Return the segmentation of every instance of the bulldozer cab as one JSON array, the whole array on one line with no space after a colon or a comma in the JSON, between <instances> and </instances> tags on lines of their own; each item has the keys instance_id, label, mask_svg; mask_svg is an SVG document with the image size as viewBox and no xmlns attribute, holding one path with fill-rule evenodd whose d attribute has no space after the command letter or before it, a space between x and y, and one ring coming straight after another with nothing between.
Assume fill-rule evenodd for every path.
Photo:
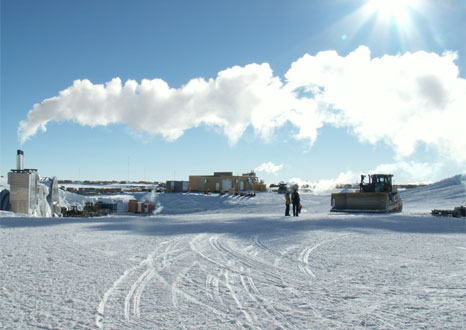
<instances>
[{"instance_id":1,"label":"bulldozer cab","mask_svg":"<svg viewBox=\"0 0 466 330\"><path fill-rule=\"evenodd\" d=\"M388 174L373 174L368 176L369 180L368 184L364 183L365 177L364 175L361 175L360 192L392 192L393 189L392 184L392 176L394 175Z\"/></svg>"}]
</instances>

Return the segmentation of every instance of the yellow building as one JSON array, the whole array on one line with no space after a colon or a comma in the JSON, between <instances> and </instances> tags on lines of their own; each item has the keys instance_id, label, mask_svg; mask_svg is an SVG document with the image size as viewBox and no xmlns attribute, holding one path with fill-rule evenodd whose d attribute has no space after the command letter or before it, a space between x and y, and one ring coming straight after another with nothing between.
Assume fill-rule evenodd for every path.
<instances>
[{"instance_id":1,"label":"yellow building","mask_svg":"<svg viewBox=\"0 0 466 330\"><path fill-rule=\"evenodd\" d=\"M214 172L214 175L194 175L189 177L189 191L206 192L225 192L234 193L244 191L266 191L266 186L263 181L259 181L255 173L253 172L245 173L240 176L234 176L232 172Z\"/></svg>"}]
</instances>

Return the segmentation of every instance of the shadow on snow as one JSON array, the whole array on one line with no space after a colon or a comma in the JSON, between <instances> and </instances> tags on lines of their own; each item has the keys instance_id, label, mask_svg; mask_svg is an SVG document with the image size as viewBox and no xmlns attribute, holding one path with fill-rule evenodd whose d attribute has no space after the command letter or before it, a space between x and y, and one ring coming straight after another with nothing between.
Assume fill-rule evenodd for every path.
<instances>
[{"instance_id":1,"label":"shadow on snow","mask_svg":"<svg viewBox=\"0 0 466 330\"><path fill-rule=\"evenodd\" d=\"M369 234L381 231L387 231L405 233L432 234L466 234L466 223L465 219L441 218L428 216L395 214L396 215L336 215L320 214L304 215L298 218L269 215L217 214L192 215L164 215L145 217L117 217L81 218L0 218L0 228L22 228L56 226L76 224L84 224L87 230L104 231L121 231L131 234L163 236L208 233L227 234L242 236L267 233L292 235L303 232L319 230L341 232L356 232Z\"/></svg>"}]
</instances>

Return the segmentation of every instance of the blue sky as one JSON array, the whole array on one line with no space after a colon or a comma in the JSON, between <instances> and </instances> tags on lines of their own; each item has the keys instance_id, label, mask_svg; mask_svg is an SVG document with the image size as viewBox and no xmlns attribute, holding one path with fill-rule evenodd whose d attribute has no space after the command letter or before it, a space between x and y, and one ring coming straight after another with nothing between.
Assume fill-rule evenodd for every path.
<instances>
[{"instance_id":1,"label":"blue sky","mask_svg":"<svg viewBox=\"0 0 466 330\"><path fill-rule=\"evenodd\" d=\"M291 180L325 180L354 181L361 174L375 171L392 172L398 183L432 181L466 172L466 130L459 124L465 117L465 1L403 0L259 1L25 1L1 0L1 131L0 176L15 167L16 149L24 149L26 168L37 168L42 176L56 176L60 179L123 180L187 180L190 174L209 174L215 171L232 171L240 174L254 169L268 183Z\"/></svg>"}]
</instances>

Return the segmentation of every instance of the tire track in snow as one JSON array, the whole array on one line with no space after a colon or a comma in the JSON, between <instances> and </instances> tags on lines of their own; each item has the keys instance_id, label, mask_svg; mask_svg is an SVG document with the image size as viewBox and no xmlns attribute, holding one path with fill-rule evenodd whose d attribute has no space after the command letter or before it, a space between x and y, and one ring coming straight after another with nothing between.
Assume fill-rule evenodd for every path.
<instances>
[{"instance_id":1,"label":"tire track in snow","mask_svg":"<svg viewBox=\"0 0 466 330\"><path fill-rule=\"evenodd\" d=\"M209 274L208 274L206 278L205 286L206 290L206 296L212 300L214 300L214 296L212 294L211 289L213 286L213 284L212 284L215 278L215 277Z\"/></svg>"},{"instance_id":2,"label":"tire track in snow","mask_svg":"<svg viewBox=\"0 0 466 330\"><path fill-rule=\"evenodd\" d=\"M191 269L195 266L200 266L199 262L198 261L194 261L191 265L187 267L182 271L179 274L171 286L172 298L172 303L175 308L176 308L178 304L177 301L177 293L182 292L184 296L187 293L178 288L178 283L180 283L182 278L188 278L190 277L186 275L191 272Z\"/></svg>"},{"instance_id":3,"label":"tire track in snow","mask_svg":"<svg viewBox=\"0 0 466 330\"><path fill-rule=\"evenodd\" d=\"M266 299L261 295L255 284L251 275L251 268L264 275L271 275L271 272L264 272L264 268L270 268L271 266L242 253L234 251L231 249L227 248L218 241L218 236L211 236L209 240L212 246L217 252L225 254L229 260L236 261L243 265L239 269L239 275L247 278L253 292L243 283L243 287L247 292L249 296L254 296L253 300L261 303L260 309L277 327L285 329L288 328L295 328L292 321L290 321L280 312ZM286 287L280 275L272 274L275 280L280 279L279 287ZM281 322L277 320L277 316L289 324L287 326L283 326ZM272 282L277 287L277 283L268 279L268 282ZM244 266L248 269L248 273L245 272L243 266Z\"/></svg>"},{"instance_id":4,"label":"tire track in snow","mask_svg":"<svg viewBox=\"0 0 466 330\"><path fill-rule=\"evenodd\" d=\"M222 305L225 306L225 304L222 299L220 295L219 284L219 278L210 274L208 274L206 280L206 293L208 297L212 300L216 301ZM213 295L209 293L212 291Z\"/></svg>"},{"instance_id":5,"label":"tire track in snow","mask_svg":"<svg viewBox=\"0 0 466 330\"><path fill-rule=\"evenodd\" d=\"M103 329L104 324L104 318L106 306L108 301L115 291L121 287L123 283L129 279L133 276L136 275L139 269L146 267L147 265L152 266L154 255L165 245L175 240L162 242L157 248L157 249L150 253L147 258L137 265L125 271L112 285L105 293L102 299L99 304L95 318L95 324L99 329ZM130 303L133 293L137 291L140 298L140 293L142 293L142 290L136 291L140 285L145 279L147 281L146 277L150 271L146 270L131 286L129 292L125 297L124 310L124 316L126 320L129 320L130 312ZM132 310L135 310L138 314L139 303L137 303L137 308ZM154 274L150 276L151 279Z\"/></svg>"},{"instance_id":6,"label":"tire track in snow","mask_svg":"<svg viewBox=\"0 0 466 330\"><path fill-rule=\"evenodd\" d=\"M147 269L138 279L138 280L134 282L130 289L130 290L125 298L124 311L125 318L128 322L130 318L131 304L131 299L133 299L133 314L138 317L140 316L139 307L141 294L144 289L147 282L153 277L155 273L153 269Z\"/></svg>"},{"instance_id":7,"label":"tire track in snow","mask_svg":"<svg viewBox=\"0 0 466 330\"><path fill-rule=\"evenodd\" d=\"M125 319L129 321L130 315L130 306L131 296L133 299L133 313L136 317L140 318L140 302L142 294L147 284L149 283L156 273L156 271L162 270L166 268L169 260L175 260L185 255L181 253L179 255L180 250L171 251L174 245L174 244L167 246L164 252L160 254L154 260L154 256L157 250L150 254L146 260L146 265L148 268L133 284L128 294L125 299ZM171 254L176 254L176 257L170 257ZM154 262L160 260L160 262L155 265Z\"/></svg>"},{"instance_id":8,"label":"tire track in snow","mask_svg":"<svg viewBox=\"0 0 466 330\"><path fill-rule=\"evenodd\" d=\"M245 276L241 275L240 277L243 287L253 301L258 303L262 303L264 305L260 305L260 310L274 323L277 328L286 329L278 320L269 313L268 309L272 309L274 313L277 313L276 309L271 306L261 295L255 284L253 279L251 275L251 269L248 269L249 276ZM258 320L257 316L255 316L255 319Z\"/></svg>"},{"instance_id":9,"label":"tire track in snow","mask_svg":"<svg viewBox=\"0 0 466 330\"><path fill-rule=\"evenodd\" d=\"M234 261L229 257L228 265L208 257L196 246L195 242L205 235L199 235L191 241L191 248L202 257L208 261L218 266L221 270L220 276L223 275L225 286L239 311L244 315L247 322L251 325L259 319L253 312L252 315L245 309L232 284L232 278L230 274L238 275L243 284L246 274L243 267L239 269L231 266L230 262ZM208 283L214 283L214 296L220 301L223 306L227 306L223 301L220 295L219 285L220 279L209 274L208 273L206 281ZM212 248L213 241L218 238L215 236L211 236L208 240ZM219 255L219 251L214 248L217 256ZM244 325L238 323L238 327L244 327ZM247 293L251 296L249 289ZM252 301L257 301L254 297Z\"/></svg>"},{"instance_id":10,"label":"tire track in snow","mask_svg":"<svg viewBox=\"0 0 466 330\"><path fill-rule=\"evenodd\" d=\"M310 253L316 248L322 244L317 244L316 246L312 247L306 247L300 254L298 259L301 263L298 264L298 269L299 267L300 271L315 278L316 276L312 271L309 266L308 261Z\"/></svg>"},{"instance_id":11,"label":"tire track in snow","mask_svg":"<svg viewBox=\"0 0 466 330\"><path fill-rule=\"evenodd\" d=\"M268 270L274 268L271 265L250 257L251 256L233 250L224 246L224 245L220 243L217 236L212 236L210 239L211 246L219 253L227 255L228 259L236 261L241 264L247 268L251 268L265 276L267 280L280 286L283 286L284 284L281 277L278 272L271 272ZM241 272L237 270L237 273L241 274Z\"/></svg>"},{"instance_id":12,"label":"tire track in snow","mask_svg":"<svg viewBox=\"0 0 466 330\"><path fill-rule=\"evenodd\" d=\"M193 238L190 242L190 246L191 250L197 254L203 259L217 266L221 269L226 269L233 273L235 273L239 275L244 274L240 270L236 269L229 265L228 265L222 261L218 261L207 255L200 250L196 244L196 242L202 238L203 234L201 234ZM222 246L216 246L218 239L216 236L210 236L209 240L216 253L227 254L229 250L221 247ZM263 272L263 268L270 267L269 265L265 264L261 264L262 273L265 275L271 275L277 279L280 279L280 276L275 274L271 274L267 272ZM239 258L231 253L228 256L228 260L231 261L236 259L240 260L247 257L243 255ZM248 267L244 262L242 263Z\"/></svg>"},{"instance_id":13,"label":"tire track in snow","mask_svg":"<svg viewBox=\"0 0 466 330\"><path fill-rule=\"evenodd\" d=\"M225 270L224 277L226 286L230 293L238 308L243 314L248 322L248 323L252 324L253 322L252 318L249 314L243 307L237 295L234 290L232 284L231 286L230 278L228 270Z\"/></svg>"},{"instance_id":14,"label":"tire track in snow","mask_svg":"<svg viewBox=\"0 0 466 330\"><path fill-rule=\"evenodd\" d=\"M318 245L311 247L306 247L300 254L298 259L299 263L298 264L298 268L304 273L311 276L316 277L315 275L309 267L307 262L310 254L312 251L323 243L319 243ZM278 267L279 263L285 258L290 260L294 262L294 260L288 257L287 257L286 253L282 254L271 249L259 240L259 235L252 237L255 245L263 249L276 256L276 258L274 262L274 266ZM288 247L286 250L287 252L293 249L293 247Z\"/></svg>"},{"instance_id":15,"label":"tire track in snow","mask_svg":"<svg viewBox=\"0 0 466 330\"><path fill-rule=\"evenodd\" d=\"M259 293L250 275L246 276L244 275L240 275L240 280L242 284L243 287L251 299L256 302L257 300L256 295L260 294ZM243 267L240 268L241 272L243 272L244 271ZM250 269L248 269L249 275L250 273Z\"/></svg>"},{"instance_id":16,"label":"tire track in snow","mask_svg":"<svg viewBox=\"0 0 466 330\"><path fill-rule=\"evenodd\" d=\"M131 299L133 299L133 314L139 317L139 305L140 297L145 286L148 281L153 277L154 273L153 265L154 259L155 254L160 250L163 244L163 242L160 247L148 255L147 257L141 264L142 267L148 267L138 278L131 286L128 293L125 298L124 305L124 316L127 321L131 320L130 319L131 305Z\"/></svg>"},{"instance_id":17,"label":"tire track in snow","mask_svg":"<svg viewBox=\"0 0 466 330\"><path fill-rule=\"evenodd\" d=\"M290 266L282 267L278 266L284 261L288 261L294 265L296 264L296 258L288 256L289 252L296 248L296 246L291 246L286 248L283 253L278 252L272 249L264 243L259 239L260 235L256 235L253 237L253 241L256 246L262 250L276 257L273 264L274 268L278 269L283 283L287 284L283 276L284 274L290 276L294 278L294 283L298 282L302 279L295 277L299 274L290 271ZM308 284L307 279L306 281L301 281L304 286ZM297 261L300 262L302 261Z\"/></svg>"},{"instance_id":18,"label":"tire track in snow","mask_svg":"<svg viewBox=\"0 0 466 330\"><path fill-rule=\"evenodd\" d=\"M252 317L243 307L241 302L233 287L231 278L230 273L239 276L243 276L244 269L239 270L225 263L217 261L203 253L196 244L198 240L202 239L206 235L200 234L191 240L190 245L192 250L204 259L211 263L217 265L221 270L220 277L223 277L225 286L233 300L236 306L245 317L246 321L250 324L254 323L252 322L254 317L257 321L257 316ZM220 295L220 290L219 286L220 282L220 278L217 277L210 274L208 274L206 280L206 285L214 284L214 296L208 294L209 290L206 288L206 294L212 298L220 302L222 306L229 307L224 302ZM212 244L212 239L216 237L212 235L209 239L210 247ZM240 327L244 326L241 322L236 324ZM218 257L218 251L216 250Z\"/></svg>"},{"instance_id":19,"label":"tire track in snow","mask_svg":"<svg viewBox=\"0 0 466 330\"><path fill-rule=\"evenodd\" d=\"M207 234L199 234L191 240L190 245L192 250L196 253L203 259L215 265L224 271L237 275L246 279L252 289L252 293L248 288L248 295L252 295L257 303L259 303L258 307L265 316L274 324L276 328L287 329L296 329L293 320L289 320L281 311L291 309L287 306L279 302L279 306L275 307L274 303L263 297L255 284L251 275L251 269L265 279L265 282L277 288L284 288L288 285L283 281L281 273L285 273L292 277L297 274L283 269L277 269L276 273L272 273L268 270L276 268L266 263L262 262L242 253L234 251L226 247L218 241L218 235L211 236L207 239ZM211 247L214 249L214 253L209 253L205 252L205 245L202 250L198 245L198 241L202 239L209 242ZM224 255L225 262L216 260L214 256L220 256ZM236 267L232 263L240 264Z\"/></svg>"},{"instance_id":20,"label":"tire track in snow","mask_svg":"<svg viewBox=\"0 0 466 330\"><path fill-rule=\"evenodd\" d=\"M219 268L224 269L229 269L230 267L226 265L211 258L199 250L195 243L205 235L201 234L199 235L198 235L191 240L189 244L192 251L199 255L202 258L209 262L218 266Z\"/></svg>"},{"instance_id":21,"label":"tire track in snow","mask_svg":"<svg viewBox=\"0 0 466 330\"><path fill-rule=\"evenodd\" d=\"M141 276L132 284L128 293L125 298L124 309L124 315L126 320L129 320L130 316L130 305L131 299L132 299L135 292L146 279L147 276L152 272L151 268L145 270ZM157 253L159 249L158 249L149 254L148 256L140 265L142 269L142 267L147 266L151 267L153 262L153 258L155 254L156 253ZM136 314L136 310L134 300L133 303L133 313Z\"/></svg>"},{"instance_id":22,"label":"tire track in snow","mask_svg":"<svg viewBox=\"0 0 466 330\"><path fill-rule=\"evenodd\" d=\"M125 279L137 269L142 266L141 265L137 265L137 266L127 270L123 273L118 280L114 282L110 289L107 290L104 295L98 306L95 321L96 326L100 329L103 329L103 325L105 310L106 305L108 300L113 294L113 293Z\"/></svg>"},{"instance_id":23,"label":"tire track in snow","mask_svg":"<svg viewBox=\"0 0 466 330\"><path fill-rule=\"evenodd\" d=\"M192 295L182 290L177 287L173 288L173 285L170 285L166 279L158 273L154 273L154 276L158 278L162 284L175 290L176 294L178 294L182 296L188 301L196 304L210 311L219 316L223 319L225 320L230 318L228 314L210 305L204 303Z\"/></svg>"},{"instance_id":24,"label":"tire track in snow","mask_svg":"<svg viewBox=\"0 0 466 330\"><path fill-rule=\"evenodd\" d=\"M288 291L298 298L302 296L300 288L295 288L296 285L308 286L309 284L308 279L307 281L308 276L312 276L308 271L312 271L309 266L307 271L304 268L304 261L300 259L296 260L296 257L287 255L292 251L297 249L298 245L293 245L286 248L283 253L278 252L262 242L260 238L263 235L254 235L253 240L254 244L261 249L275 256L274 264L275 268L284 269L283 273L287 274L287 270L292 268L289 265L284 268L278 265L287 261L294 265L298 263L298 267L306 276L306 280L301 279L298 275L301 273L291 273L293 280L292 282L287 281L286 278L282 277L283 282L287 285ZM348 236L352 234L343 234L338 237L320 243L316 246L308 247L304 249L303 257L309 258L311 252L319 246L325 243L342 238L344 236ZM307 302L303 305L299 305L302 309L304 307L310 309L317 318L322 318L322 315L314 304ZM305 253L309 251L309 254Z\"/></svg>"},{"instance_id":25,"label":"tire track in snow","mask_svg":"<svg viewBox=\"0 0 466 330\"><path fill-rule=\"evenodd\" d=\"M351 234L342 234L344 235L339 235L339 237L328 240L323 241L311 247L307 247L303 249L298 258L300 262L298 265L299 269L304 273L313 277L316 278L316 276L312 271L309 265L309 258L312 252L319 247L323 245L340 239L346 236L348 236Z\"/></svg>"},{"instance_id":26,"label":"tire track in snow","mask_svg":"<svg viewBox=\"0 0 466 330\"><path fill-rule=\"evenodd\" d=\"M197 304L200 308L199 310L210 314L215 314L223 320L229 320L232 322L236 322L236 318L232 318L231 314L224 311L216 306L226 306L220 294L220 281L219 277L209 274L206 277L204 284L194 282L190 279L200 278L198 275L192 275L193 267L199 267L200 271L206 273L207 269L197 260L196 260L182 270L183 271L178 271L178 275L174 281L170 284L164 279L163 281L171 290L172 307L180 309L184 307L180 303L181 299L179 297L191 303ZM221 270L229 268L228 267L217 262L200 251L196 243L206 235L200 234L192 238L189 243L190 250L194 252L203 259L218 266ZM204 295L199 295L198 292L192 293L183 290L179 285L184 282L190 290L199 290L205 293L206 297L213 298L209 300L217 302L213 304L201 300ZM210 293L209 286L213 287L213 297ZM160 274L155 273L155 276L162 278ZM192 311L192 304L187 306ZM240 327L243 324L238 323ZM220 274L222 277L223 271Z\"/></svg>"}]
</instances>

